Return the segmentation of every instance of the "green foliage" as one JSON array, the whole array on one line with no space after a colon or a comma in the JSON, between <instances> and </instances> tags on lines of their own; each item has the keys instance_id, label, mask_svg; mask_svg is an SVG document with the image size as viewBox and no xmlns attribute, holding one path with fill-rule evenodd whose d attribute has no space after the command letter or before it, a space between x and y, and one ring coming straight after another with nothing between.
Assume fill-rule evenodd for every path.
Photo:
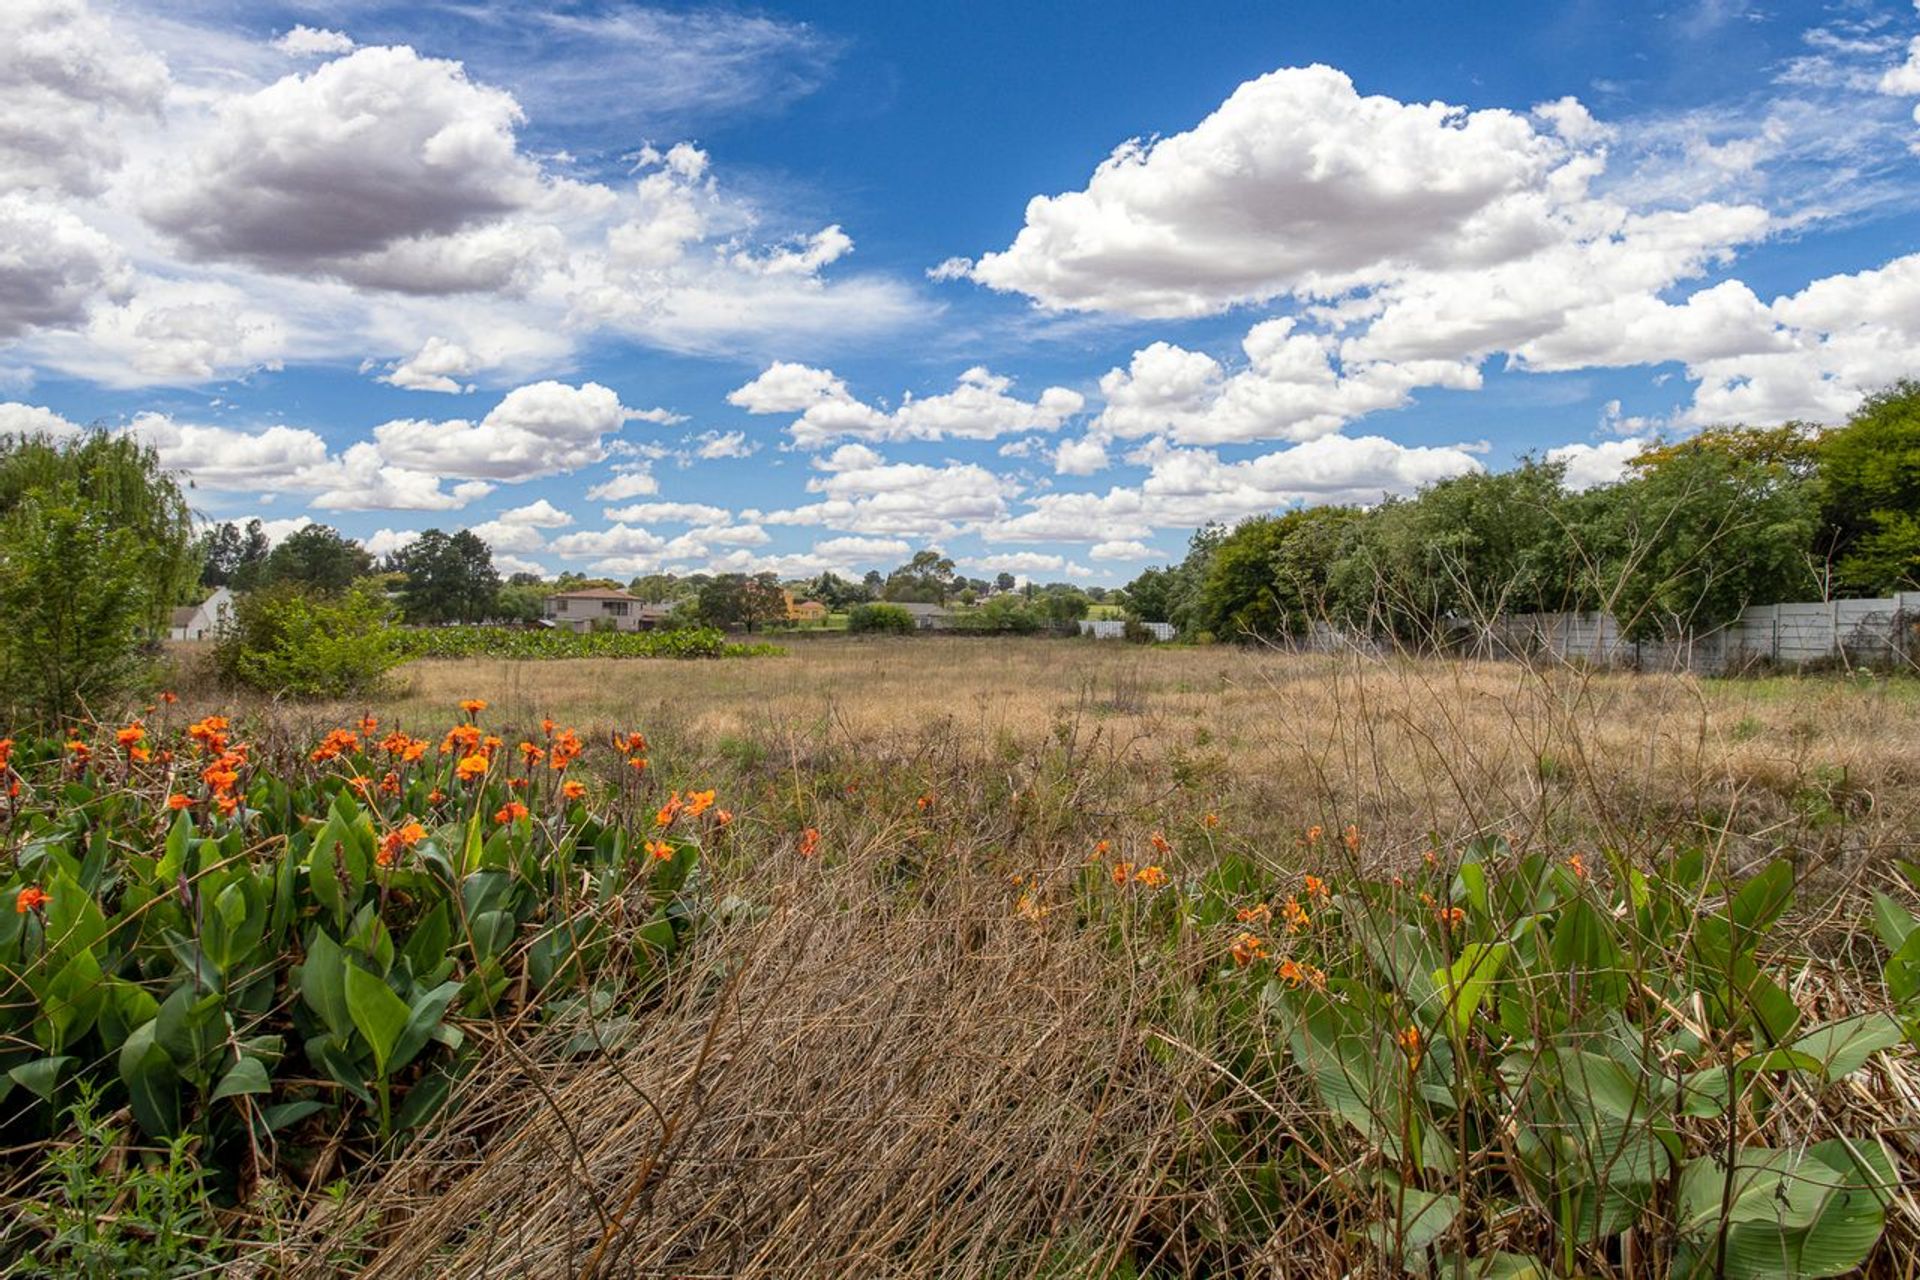
<instances>
[{"instance_id":1,"label":"green foliage","mask_svg":"<svg viewBox=\"0 0 1920 1280\"><path fill-rule=\"evenodd\" d=\"M776 577L768 573L759 575L729 574L718 575L700 587L697 598L700 619L710 627L751 631L758 627L787 621L787 601Z\"/></svg>"},{"instance_id":2,"label":"green foliage","mask_svg":"<svg viewBox=\"0 0 1920 1280\"><path fill-rule=\"evenodd\" d=\"M231 586L237 591L245 592L268 586L290 584L321 592L342 592L373 569L373 558L358 542L344 537L329 525L313 524L300 528L283 539L262 561L241 563L232 573Z\"/></svg>"},{"instance_id":3,"label":"green foliage","mask_svg":"<svg viewBox=\"0 0 1920 1280\"><path fill-rule=\"evenodd\" d=\"M416 624L481 621L494 617L500 583L487 543L466 529L451 535L431 528L391 556L391 567L405 577L399 599L404 620Z\"/></svg>"},{"instance_id":4,"label":"green foliage","mask_svg":"<svg viewBox=\"0 0 1920 1280\"><path fill-rule=\"evenodd\" d=\"M1832 532L1832 553L1837 557L1836 576L1842 586L1868 595L1920 588L1920 383L1904 380L1867 400L1845 426L1818 439L1819 474L1824 515Z\"/></svg>"},{"instance_id":5,"label":"green foliage","mask_svg":"<svg viewBox=\"0 0 1920 1280\"><path fill-rule=\"evenodd\" d=\"M460 1023L504 1017L566 1023L654 990L700 918L697 869L702 847L725 829L706 801L660 821L637 773L611 793L564 783L584 744L571 731L549 731L529 763L501 748L488 760L484 729L469 720L450 729L446 751L367 722L333 731L310 753L276 758L234 741L224 720L145 728L153 757L68 762L58 740L20 741L9 765L32 789L9 818L24 847L0 885L0 1123L14 1148L74 1123L80 1139L49 1160L34 1194L38 1257L49 1273L112 1275L114 1266L180 1264L219 1244L205 1202L305 1144L301 1131L382 1144L427 1125L475 1059ZM99 1174L107 1114L125 1111L147 1144L168 1153L134 1173L110 1188ZM106 1200L118 1206L112 1222L96 1221Z\"/></svg>"},{"instance_id":6,"label":"green foliage","mask_svg":"<svg viewBox=\"0 0 1920 1280\"><path fill-rule=\"evenodd\" d=\"M364 584L337 594L313 594L291 582L246 593L237 600L232 621L215 646L215 667L226 681L281 696L300 698L335 698L363 694L377 688L387 673L406 659L389 624L391 610L381 593Z\"/></svg>"},{"instance_id":7,"label":"green foliage","mask_svg":"<svg viewBox=\"0 0 1920 1280\"><path fill-rule=\"evenodd\" d=\"M883 633L906 634L915 630L915 619L909 611L895 604L883 603L866 603L854 606L849 612L847 630L852 633Z\"/></svg>"},{"instance_id":8,"label":"green foliage","mask_svg":"<svg viewBox=\"0 0 1920 1280\"><path fill-rule=\"evenodd\" d=\"M526 630L491 627L451 627L401 630L392 637L396 650L405 659L486 657L517 660L580 658L709 658L780 654L778 646L729 644L721 632L711 628L682 628L634 632L600 631L581 633L563 629Z\"/></svg>"},{"instance_id":9,"label":"green foliage","mask_svg":"<svg viewBox=\"0 0 1920 1280\"><path fill-rule=\"evenodd\" d=\"M945 604L956 585L954 561L930 549L915 553L908 563L897 568L886 578L881 593L882 600L894 602Z\"/></svg>"},{"instance_id":10,"label":"green foliage","mask_svg":"<svg viewBox=\"0 0 1920 1280\"><path fill-rule=\"evenodd\" d=\"M167 612L189 587L197 573L190 515L181 488L150 449L129 438L90 432L63 442L17 437L0 438L0 604L8 623L0 633L0 683L8 716L43 723L91 705L106 705L135 682L145 668L142 645L164 634Z\"/></svg>"},{"instance_id":11,"label":"green foliage","mask_svg":"<svg viewBox=\"0 0 1920 1280\"><path fill-rule=\"evenodd\" d=\"M1280 887L1260 863L1228 859L1186 894L1144 900L1136 885L1113 892L1098 879L1104 910L1131 922L1130 956L1154 930L1166 930L1168 964L1186 965L1189 928L1235 930L1231 962L1195 978L1168 1015L1183 1040L1209 1026L1217 1042L1207 1051L1240 1086L1268 1098L1306 1087L1315 1099L1275 1132L1215 1130L1208 1138L1234 1165L1236 1182L1277 1178L1277 1194L1371 1226L1366 1235L1379 1259L1411 1273L1566 1276L1604 1273L1628 1236L1662 1250L1672 1276L1807 1277L1843 1275L1868 1261L1900 1182L1889 1154L1872 1132L1808 1142L1794 1102L1840 1083L1907 1039L1907 1020L1920 1006L1920 920L1882 894L1874 926L1891 952L1886 983L1907 1012L1859 1012L1816 1023L1788 995L1787 917L1795 892L1791 864L1778 861L1744 882L1715 879L1700 851L1683 851L1650 870L1613 858L1606 868L1515 853L1498 840L1479 840L1411 876Z\"/></svg>"},{"instance_id":12,"label":"green foliage","mask_svg":"<svg viewBox=\"0 0 1920 1280\"><path fill-rule=\"evenodd\" d=\"M954 629L963 631L1012 634L1032 634L1047 628L1052 621L1043 600L1030 604L1014 593L994 596L974 610L956 615L952 624Z\"/></svg>"}]
</instances>

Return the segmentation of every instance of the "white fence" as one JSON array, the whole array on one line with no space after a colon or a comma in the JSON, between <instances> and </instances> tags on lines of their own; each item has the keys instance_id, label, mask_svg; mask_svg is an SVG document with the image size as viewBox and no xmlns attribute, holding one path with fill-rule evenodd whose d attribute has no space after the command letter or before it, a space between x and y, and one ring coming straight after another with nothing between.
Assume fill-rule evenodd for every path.
<instances>
[{"instance_id":1,"label":"white fence","mask_svg":"<svg viewBox=\"0 0 1920 1280\"><path fill-rule=\"evenodd\" d=\"M1080 634L1098 639L1124 639L1126 623L1120 620L1090 620L1082 619L1078 624ZM1159 642L1171 641L1177 632L1171 624L1163 622L1147 622L1140 624Z\"/></svg>"},{"instance_id":2,"label":"white fence","mask_svg":"<svg viewBox=\"0 0 1920 1280\"><path fill-rule=\"evenodd\" d=\"M1482 657L1522 657L1548 655L1605 666L1629 666L1647 670L1685 670L1711 674L1765 663L1788 666L1828 661L1866 665L1920 657L1920 592L1905 592L1891 598L1843 600L1752 606L1723 628L1679 640L1634 642L1623 637L1618 621L1600 612L1507 615L1467 632L1463 649ZM1304 641L1304 647L1322 650L1378 646L1371 638L1357 636L1317 623Z\"/></svg>"}]
</instances>

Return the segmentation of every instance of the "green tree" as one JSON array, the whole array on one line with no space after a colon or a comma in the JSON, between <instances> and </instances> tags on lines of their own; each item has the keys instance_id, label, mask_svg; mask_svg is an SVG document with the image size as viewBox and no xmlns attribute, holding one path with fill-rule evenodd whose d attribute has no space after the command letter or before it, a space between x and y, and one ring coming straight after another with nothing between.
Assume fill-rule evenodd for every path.
<instances>
[{"instance_id":1,"label":"green tree","mask_svg":"<svg viewBox=\"0 0 1920 1280\"><path fill-rule=\"evenodd\" d=\"M756 626L785 621L787 616L786 598L774 574L745 575L736 573L717 575L702 585L697 597L699 616L709 625L727 629L743 629L751 633Z\"/></svg>"},{"instance_id":2,"label":"green tree","mask_svg":"<svg viewBox=\"0 0 1920 1280\"><path fill-rule=\"evenodd\" d=\"M1905 380L1867 399L1845 425L1822 436L1818 440L1819 488L1825 529L1813 546L1818 560L1833 563L1836 586L1871 596L1920 587L1920 383Z\"/></svg>"},{"instance_id":3,"label":"green tree","mask_svg":"<svg viewBox=\"0 0 1920 1280\"><path fill-rule=\"evenodd\" d=\"M215 667L225 681L279 696L302 698L338 698L377 691L385 674L404 660L396 644L387 601L371 582L362 582L340 592L316 591L293 582L281 582L240 596L232 623L215 647Z\"/></svg>"},{"instance_id":4,"label":"green tree","mask_svg":"<svg viewBox=\"0 0 1920 1280\"><path fill-rule=\"evenodd\" d=\"M883 633L904 634L912 632L916 625L912 614L898 605L883 603L862 603L854 606L849 613L848 630L853 633Z\"/></svg>"},{"instance_id":5,"label":"green tree","mask_svg":"<svg viewBox=\"0 0 1920 1280\"><path fill-rule=\"evenodd\" d=\"M391 565L406 578L401 591L401 609L406 621L417 624L481 621L493 616L501 581L493 566L490 548L476 535L465 529L451 535L431 528L394 554Z\"/></svg>"},{"instance_id":6,"label":"green tree","mask_svg":"<svg viewBox=\"0 0 1920 1280\"><path fill-rule=\"evenodd\" d=\"M302 527L286 537L264 558L257 575L246 575L246 589L279 584L295 584L319 591L341 591L373 568L372 556L357 542L346 538L329 525L313 524Z\"/></svg>"},{"instance_id":7,"label":"green tree","mask_svg":"<svg viewBox=\"0 0 1920 1280\"><path fill-rule=\"evenodd\" d=\"M237 592L250 590L259 585L264 573L265 563L271 551L271 543L262 523L257 517L248 521L244 530L239 533L231 561L226 567L227 585Z\"/></svg>"},{"instance_id":8,"label":"green tree","mask_svg":"<svg viewBox=\"0 0 1920 1280\"><path fill-rule=\"evenodd\" d=\"M886 578L881 595L886 601L944 604L954 588L955 566L953 561L933 549L917 552L908 563L897 568Z\"/></svg>"},{"instance_id":9,"label":"green tree","mask_svg":"<svg viewBox=\"0 0 1920 1280\"><path fill-rule=\"evenodd\" d=\"M35 437L0 437L0 604L8 623L0 633L0 678L12 718L48 720L92 707L105 715L144 670L143 646L163 635L168 611L198 576L191 514L178 481L161 467L156 452L129 437L88 433L61 442Z\"/></svg>"}]
</instances>

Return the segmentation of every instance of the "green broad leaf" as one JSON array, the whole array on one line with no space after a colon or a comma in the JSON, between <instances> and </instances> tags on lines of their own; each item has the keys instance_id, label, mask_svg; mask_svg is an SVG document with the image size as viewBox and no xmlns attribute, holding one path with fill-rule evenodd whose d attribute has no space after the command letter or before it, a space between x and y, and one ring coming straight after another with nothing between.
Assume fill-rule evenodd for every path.
<instances>
[{"instance_id":1,"label":"green broad leaf","mask_svg":"<svg viewBox=\"0 0 1920 1280\"><path fill-rule=\"evenodd\" d=\"M306 1099L297 1101L266 1106L262 1110L262 1121L269 1132L279 1131L326 1109L326 1104L318 1100Z\"/></svg>"},{"instance_id":2,"label":"green broad leaf","mask_svg":"<svg viewBox=\"0 0 1920 1280\"><path fill-rule=\"evenodd\" d=\"M131 1032L121 1047L118 1059L119 1074L129 1093L130 1104L136 1120L144 1131L153 1137L168 1137L178 1133L180 1124L179 1076L172 1059L156 1040L158 1022L154 1020L143 1024Z\"/></svg>"},{"instance_id":3,"label":"green broad leaf","mask_svg":"<svg viewBox=\"0 0 1920 1280\"><path fill-rule=\"evenodd\" d=\"M1446 1022L1457 1044L1465 1041L1473 1018L1485 1000L1507 957L1509 948L1507 943L1468 943L1451 964L1432 972L1431 981L1444 998Z\"/></svg>"},{"instance_id":4,"label":"green broad leaf","mask_svg":"<svg viewBox=\"0 0 1920 1280\"><path fill-rule=\"evenodd\" d=\"M187 810L179 810L170 828L164 847L163 854L156 868L156 878L164 884L170 885L180 876L188 871L188 856L191 850L194 831L193 821Z\"/></svg>"},{"instance_id":5,"label":"green broad leaf","mask_svg":"<svg viewBox=\"0 0 1920 1280\"><path fill-rule=\"evenodd\" d=\"M61 1076L77 1059L71 1056L48 1056L29 1061L10 1069L7 1074L12 1081L49 1104L55 1101Z\"/></svg>"},{"instance_id":6,"label":"green broad leaf","mask_svg":"<svg viewBox=\"0 0 1920 1280\"><path fill-rule=\"evenodd\" d=\"M1733 1084L1726 1069L1721 1067L1710 1067L1688 1072L1682 1078L1677 1110L1680 1114L1692 1117L1717 1117L1725 1114L1731 1104Z\"/></svg>"},{"instance_id":7,"label":"green broad leaf","mask_svg":"<svg viewBox=\"0 0 1920 1280\"><path fill-rule=\"evenodd\" d=\"M1727 916L1735 928L1748 936L1743 946L1749 950L1754 941L1783 914L1792 901L1794 886L1793 866L1789 861L1783 858L1774 861L1743 884L1728 903Z\"/></svg>"},{"instance_id":8,"label":"green broad leaf","mask_svg":"<svg viewBox=\"0 0 1920 1280\"><path fill-rule=\"evenodd\" d=\"M393 1048L392 1064L394 1071L404 1068L440 1030L445 1011L461 991L461 983L445 982L415 999L411 1005L407 1023Z\"/></svg>"},{"instance_id":9,"label":"green broad leaf","mask_svg":"<svg viewBox=\"0 0 1920 1280\"><path fill-rule=\"evenodd\" d=\"M159 1009L159 1002L149 991L135 983L116 978L108 980L106 996L96 1026L107 1052L116 1052L132 1030L156 1017Z\"/></svg>"},{"instance_id":10,"label":"green broad leaf","mask_svg":"<svg viewBox=\"0 0 1920 1280\"><path fill-rule=\"evenodd\" d=\"M223 1056L228 1029L223 998L219 993L200 995L191 986L183 985L174 990L162 1004L153 1024L158 1044L167 1053L182 1076L196 1086L204 1087Z\"/></svg>"},{"instance_id":11,"label":"green broad leaf","mask_svg":"<svg viewBox=\"0 0 1920 1280\"><path fill-rule=\"evenodd\" d=\"M483 869L485 858L485 842L480 818L477 812L468 822L462 845L460 872L462 876L469 876Z\"/></svg>"},{"instance_id":12,"label":"green broad leaf","mask_svg":"<svg viewBox=\"0 0 1920 1280\"><path fill-rule=\"evenodd\" d=\"M1469 1280L1550 1280L1550 1273L1545 1263L1533 1257L1503 1252L1495 1252L1477 1257L1465 1257L1455 1254L1441 1255L1436 1274L1443 1277L1465 1277Z\"/></svg>"},{"instance_id":13,"label":"green broad leaf","mask_svg":"<svg viewBox=\"0 0 1920 1280\"><path fill-rule=\"evenodd\" d=\"M409 1007L391 989L383 979L355 965L348 964L345 975L345 994L352 1022L373 1050L377 1075L381 1078L388 1077L395 1047L406 1028L411 1014Z\"/></svg>"},{"instance_id":14,"label":"green broad leaf","mask_svg":"<svg viewBox=\"0 0 1920 1280\"><path fill-rule=\"evenodd\" d=\"M435 970L447 958L452 939L448 902L441 900L417 922L400 951L410 974L417 979Z\"/></svg>"},{"instance_id":15,"label":"green broad leaf","mask_svg":"<svg viewBox=\"0 0 1920 1280\"><path fill-rule=\"evenodd\" d=\"M324 1067L331 1078L364 1104L371 1106L375 1101L373 1094L367 1087L355 1056L329 1034L309 1040L307 1048L309 1058Z\"/></svg>"},{"instance_id":16,"label":"green broad leaf","mask_svg":"<svg viewBox=\"0 0 1920 1280\"><path fill-rule=\"evenodd\" d=\"M394 1126L397 1130L406 1131L418 1130L428 1124L445 1105L451 1093L455 1078L449 1071L437 1070L429 1073L413 1084L395 1115Z\"/></svg>"},{"instance_id":17,"label":"green broad leaf","mask_svg":"<svg viewBox=\"0 0 1920 1280\"><path fill-rule=\"evenodd\" d=\"M1550 952L1556 971L1570 975L1574 991L1605 1007L1618 1008L1626 1000L1628 975L1625 970L1623 953L1615 938L1613 923L1583 896L1569 900L1554 927Z\"/></svg>"},{"instance_id":18,"label":"green broad leaf","mask_svg":"<svg viewBox=\"0 0 1920 1280\"><path fill-rule=\"evenodd\" d=\"M1476 918L1484 918L1489 914L1490 904L1485 866L1478 860L1471 859L1462 862L1456 872L1450 896L1452 901L1463 903Z\"/></svg>"},{"instance_id":19,"label":"green broad leaf","mask_svg":"<svg viewBox=\"0 0 1920 1280\"><path fill-rule=\"evenodd\" d=\"M95 950L109 932L109 924L97 901L64 868L47 878L48 897L44 918L44 936L48 959L72 956L82 951Z\"/></svg>"},{"instance_id":20,"label":"green broad leaf","mask_svg":"<svg viewBox=\"0 0 1920 1280\"><path fill-rule=\"evenodd\" d=\"M1876 891L1873 896L1873 926L1876 933L1889 952L1897 953L1920 928L1920 923L1907 909L1884 892Z\"/></svg>"},{"instance_id":21,"label":"green broad leaf","mask_svg":"<svg viewBox=\"0 0 1920 1280\"><path fill-rule=\"evenodd\" d=\"M242 1057L226 1072L210 1097L215 1101L244 1094L249 1095L266 1094L271 1092L271 1084L265 1064L252 1057Z\"/></svg>"},{"instance_id":22,"label":"green broad leaf","mask_svg":"<svg viewBox=\"0 0 1920 1280\"><path fill-rule=\"evenodd\" d=\"M1764 1204L1746 1198L1727 1233L1724 1267L1729 1280L1768 1280L1782 1276L1815 1278L1850 1274L1867 1259L1884 1228L1885 1205L1895 1189L1892 1165L1877 1141L1816 1143L1802 1154L1787 1153L1773 1197Z\"/></svg>"},{"instance_id":23,"label":"green broad leaf","mask_svg":"<svg viewBox=\"0 0 1920 1280\"><path fill-rule=\"evenodd\" d=\"M1609 1056L1582 1050L1561 1055L1562 1080L1570 1101L1576 1104L1589 1106L1616 1120L1644 1123L1664 1112L1665 1092L1651 1075Z\"/></svg>"},{"instance_id":24,"label":"green broad leaf","mask_svg":"<svg viewBox=\"0 0 1920 1280\"><path fill-rule=\"evenodd\" d=\"M1430 1192L1390 1183L1382 1190L1384 1219L1367 1228L1367 1235L1381 1252L1410 1268L1422 1260L1425 1250L1449 1231L1461 1210L1460 1198L1450 1194Z\"/></svg>"},{"instance_id":25,"label":"green broad leaf","mask_svg":"<svg viewBox=\"0 0 1920 1280\"><path fill-rule=\"evenodd\" d=\"M309 936L305 960L301 967L300 988L303 999L318 1014L334 1036L344 1038L354 1028L345 993L345 975L348 965L344 952L323 929L316 925Z\"/></svg>"},{"instance_id":26,"label":"green broad leaf","mask_svg":"<svg viewBox=\"0 0 1920 1280\"><path fill-rule=\"evenodd\" d=\"M35 1026L37 1039L51 1054L57 1054L83 1037L94 1025L107 999L105 980L98 960L90 950L81 950L62 965L47 984L41 997L40 1017Z\"/></svg>"},{"instance_id":27,"label":"green broad leaf","mask_svg":"<svg viewBox=\"0 0 1920 1280\"><path fill-rule=\"evenodd\" d=\"M1900 1021L1889 1014L1875 1013L1855 1016L1807 1032L1791 1044L1790 1050L1813 1061L1815 1070L1829 1079L1842 1078L1859 1069L1872 1054L1896 1046L1905 1040L1905 1031Z\"/></svg>"},{"instance_id":28,"label":"green broad leaf","mask_svg":"<svg viewBox=\"0 0 1920 1280\"><path fill-rule=\"evenodd\" d=\"M510 911L494 910L482 913L471 920L471 944L476 964L502 956L511 945L517 932L517 923Z\"/></svg>"}]
</instances>

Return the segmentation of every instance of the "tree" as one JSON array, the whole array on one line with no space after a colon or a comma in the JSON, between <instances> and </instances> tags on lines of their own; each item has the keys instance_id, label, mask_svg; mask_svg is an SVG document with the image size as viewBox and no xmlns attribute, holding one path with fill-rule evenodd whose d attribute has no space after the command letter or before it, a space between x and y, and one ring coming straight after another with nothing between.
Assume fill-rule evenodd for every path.
<instances>
[{"instance_id":1,"label":"tree","mask_svg":"<svg viewBox=\"0 0 1920 1280\"><path fill-rule=\"evenodd\" d=\"M1836 584L1871 596L1920 587L1920 383L1904 380L1866 400L1844 426L1820 437L1818 486L1825 529L1813 547L1821 562L1833 561Z\"/></svg>"},{"instance_id":2,"label":"tree","mask_svg":"<svg viewBox=\"0 0 1920 1280\"><path fill-rule=\"evenodd\" d=\"M850 582L829 571L821 574L805 588L808 597L819 601L834 611L842 611L855 604L864 602L871 598L872 592L863 584Z\"/></svg>"},{"instance_id":3,"label":"tree","mask_svg":"<svg viewBox=\"0 0 1920 1280\"><path fill-rule=\"evenodd\" d=\"M881 596L888 601L944 604L954 587L955 563L935 550L928 549L916 553L908 563L895 569L886 579Z\"/></svg>"},{"instance_id":4,"label":"tree","mask_svg":"<svg viewBox=\"0 0 1920 1280\"><path fill-rule=\"evenodd\" d=\"M526 623L537 621L542 616L545 599L549 593L544 586L509 582L497 592L491 615L499 620Z\"/></svg>"},{"instance_id":5,"label":"tree","mask_svg":"<svg viewBox=\"0 0 1920 1280\"><path fill-rule=\"evenodd\" d=\"M286 537L264 558L257 575L248 575L247 588L292 583L318 591L341 591L372 569L372 556L357 542L346 538L329 525L313 524L302 527Z\"/></svg>"},{"instance_id":6,"label":"tree","mask_svg":"<svg viewBox=\"0 0 1920 1280\"><path fill-rule=\"evenodd\" d=\"M235 592L244 592L259 585L264 573L265 565L271 551L271 542L259 518L249 519L239 539L239 545L230 569L227 583Z\"/></svg>"},{"instance_id":7,"label":"tree","mask_svg":"<svg viewBox=\"0 0 1920 1280\"><path fill-rule=\"evenodd\" d=\"M994 590L1003 593L1013 591L1017 585L1017 581L1013 574L1004 571L997 574L994 580Z\"/></svg>"},{"instance_id":8,"label":"tree","mask_svg":"<svg viewBox=\"0 0 1920 1280\"><path fill-rule=\"evenodd\" d=\"M492 616L501 585L486 542L466 529L452 535L431 528L392 556L393 567L406 576L400 599L403 616L411 623L477 622Z\"/></svg>"},{"instance_id":9,"label":"tree","mask_svg":"<svg viewBox=\"0 0 1920 1280\"><path fill-rule=\"evenodd\" d=\"M1782 464L1746 460L1721 450L1684 451L1628 481L1604 490L1577 529L1583 548L1599 563L1602 600L1630 640L1697 634L1731 622L1748 605L1801 598L1816 588L1809 552L1818 524L1815 495Z\"/></svg>"},{"instance_id":10,"label":"tree","mask_svg":"<svg viewBox=\"0 0 1920 1280\"><path fill-rule=\"evenodd\" d=\"M45 722L92 708L106 714L143 671L143 644L163 634L168 611L198 575L190 508L176 479L162 467L154 450L129 437L93 432L58 442L39 437L0 437L0 606L8 623L0 632L0 680L11 717Z\"/></svg>"},{"instance_id":11,"label":"tree","mask_svg":"<svg viewBox=\"0 0 1920 1280\"><path fill-rule=\"evenodd\" d=\"M849 614L848 629L851 633L887 633L904 634L912 632L916 625L913 615L907 610L897 605L884 603L861 603L853 607Z\"/></svg>"},{"instance_id":12,"label":"tree","mask_svg":"<svg viewBox=\"0 0 1920 1280\"><path fill-rule=\"evenodd\" d=\"M787 599L775 575L769 573L750 576L738 573L717 575L700 588L697 599L700 618L709 625L727 629L743 629L751 633L757 625L786 621L787 615Z\"/></svg>"}]
</instances>

